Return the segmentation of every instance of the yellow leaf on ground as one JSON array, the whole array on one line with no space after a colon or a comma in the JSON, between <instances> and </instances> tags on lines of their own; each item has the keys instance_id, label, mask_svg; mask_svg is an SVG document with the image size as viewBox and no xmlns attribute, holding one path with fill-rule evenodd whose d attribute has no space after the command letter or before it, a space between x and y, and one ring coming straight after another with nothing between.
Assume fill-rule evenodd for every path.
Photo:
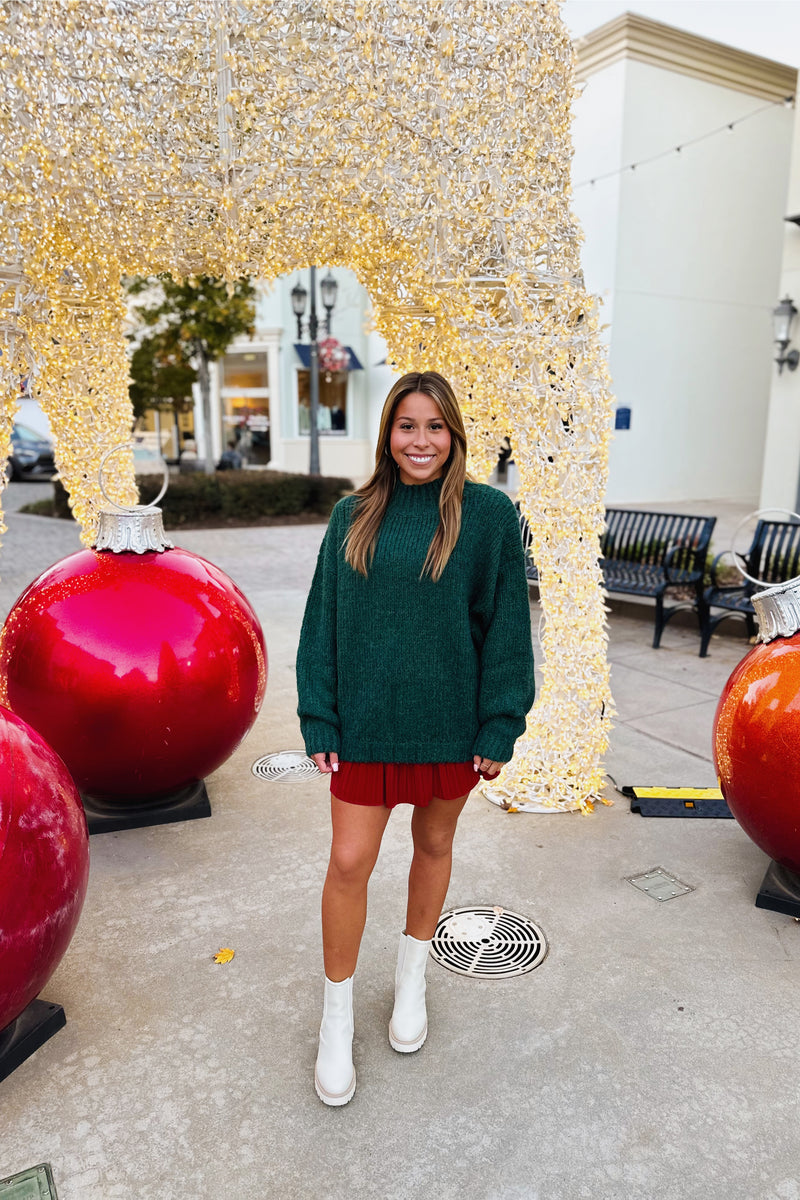
<instances>
[{"instance_id":1,"label":"yellow leaf on ground","mask_svg":"<svg viewBox=\"0 0 800 1200\"><path fill-rule=\"evenodd\" d=\"M219 950L214 956L213 961L218 964L225 964L229 962L234 958L235 952L233 949L225 947Z\"/></svg>"}]
</instances>

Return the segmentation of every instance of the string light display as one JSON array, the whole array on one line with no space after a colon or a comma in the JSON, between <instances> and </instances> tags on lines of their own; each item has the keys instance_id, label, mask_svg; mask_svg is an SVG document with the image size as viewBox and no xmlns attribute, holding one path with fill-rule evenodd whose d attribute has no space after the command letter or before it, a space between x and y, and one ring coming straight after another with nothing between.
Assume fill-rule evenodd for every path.
<instances>
[{"instance_id":1,"label":"string light display","mask_svg":"<svg viewBox=\"0 0 800 1200\"><path fill-rule=\"evenodd\" d=\"M543 609L544 682L515 759L489 791L498 802L588 809L600 792L610 713L604 607L597 559L613 407L594 304L584 288L569 190L574 55L555 0L443 0L431 8L412 0L80 0L9 0L0 13L0 259L8 265L0 286L0 369L5 400L0 452L4 449L15 379L23 358L56 434L58 466L86 540L92 537L99 502L96 463L129 425L120 279L124 273L273 278L312 263L353 268L372 297L376 324L399 371L433 367L454 381L470 429L472 473L486 479L507 436L520 471L520 503L531 524ZM107 485L124 502L134 489L132 463L120 461Z\"/></svg>"}]
</instances>

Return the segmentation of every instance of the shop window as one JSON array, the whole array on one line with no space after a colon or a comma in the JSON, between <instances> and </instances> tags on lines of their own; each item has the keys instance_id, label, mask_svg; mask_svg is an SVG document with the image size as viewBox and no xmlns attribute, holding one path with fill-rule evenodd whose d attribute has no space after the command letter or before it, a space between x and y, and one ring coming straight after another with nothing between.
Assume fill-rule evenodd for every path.
<instances>
[{"instance_id":1,"label":"shop window","mask_svg":"<svg viewBox=\"0 0 800 1200\"><path fill-rule=\"evenodd\" d=\"M319 371L319 394L318 427L320 435L333 436L341 436L347 434L347 398L349 371ZM298 395L299 432L302 436L310 433L310 372L302 368L297 371Z\"/></svg>"},{"instance_id":2,"label":"shop window","mask_svg":"<svg viewBox=\"0 0 800 1200\"><path fill-rule=\"evenodd\" d=\"M221 400L224 443L234 442L245 463L263 465L271 461L269 400L270 394L266 352L244 351L225 355L221 364Z\"/></svg>"}]
</instances>

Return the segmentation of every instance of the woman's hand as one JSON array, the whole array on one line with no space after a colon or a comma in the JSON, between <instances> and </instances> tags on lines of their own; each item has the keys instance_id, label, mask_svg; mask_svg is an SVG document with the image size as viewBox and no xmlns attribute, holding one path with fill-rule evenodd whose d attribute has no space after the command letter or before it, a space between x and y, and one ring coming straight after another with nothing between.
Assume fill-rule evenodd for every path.
<instances>
[{"instance_id":1,"label":"woman's hand","mask_svg":"<svg viewBox=\"0 0 800 1200\"><path fill-rule=\"evenodd\" d=\"M335 752L325 752L312 755L313 760L321 773L325 774L338 771L338 754Z\"/></svg>"},{"instance_id":2,"label":"woman's hand","mask_svg":"<svg viewBox=\"0 0 800 1200\"><path fill-rule=\"evenodd\" d=\"M480 772L487 778L494 778L500 771L505 764L502 762L498 762L484 758L478 755L474 755L474 768L476 772Z\"/></svg>"}]
</instances>

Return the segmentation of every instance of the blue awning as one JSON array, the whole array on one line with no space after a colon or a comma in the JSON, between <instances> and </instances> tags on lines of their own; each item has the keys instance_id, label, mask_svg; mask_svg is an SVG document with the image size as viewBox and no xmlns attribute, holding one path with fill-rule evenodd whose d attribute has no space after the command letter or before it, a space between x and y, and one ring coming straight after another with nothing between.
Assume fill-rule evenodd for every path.
<instances>
[{"instance_id":1,"label":"blue awning","mask_svg":"<svg viewBox=\"0 0 800 1200\"><path fill-rule=\"evenodd\" d=\"M306 369L310 369L310 357L311 349L309 344L303 343L295 343L294 348L303 365ZM349 346L342 347L347 351L349 358L348 365L346 369L351 371L364 369L353 349Z\"/></svg>"}]
</instances>

